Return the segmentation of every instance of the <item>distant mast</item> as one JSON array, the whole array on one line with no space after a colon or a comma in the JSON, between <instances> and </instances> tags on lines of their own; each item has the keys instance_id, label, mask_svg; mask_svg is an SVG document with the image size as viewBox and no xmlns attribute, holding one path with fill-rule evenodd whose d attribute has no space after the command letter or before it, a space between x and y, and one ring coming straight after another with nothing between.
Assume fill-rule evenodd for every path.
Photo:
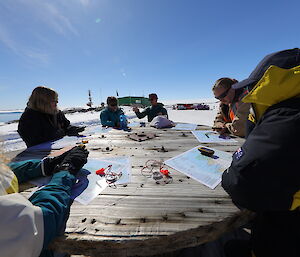
<instances>
[{"instance_id":1,"label":"distant mast","mask_svg":"<svg viewBox=\"0 0 300 257\"><path fill-rule=\"evenodd\" d=\"M93 104L91 95L91 91L90 90L88 91L89 99L88 97L89 101L87 104L87 106L89 106L91 108Z\"/></svg>"}]
</instances>

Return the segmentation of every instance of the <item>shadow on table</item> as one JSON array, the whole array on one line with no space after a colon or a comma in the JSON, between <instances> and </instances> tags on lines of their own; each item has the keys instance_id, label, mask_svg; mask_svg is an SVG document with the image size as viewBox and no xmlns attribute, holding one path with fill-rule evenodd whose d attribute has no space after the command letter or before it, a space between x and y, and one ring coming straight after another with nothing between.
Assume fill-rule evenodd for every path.
<instances>
[{"instance_id":1,"label":"shadow on table","mask_svg":"<svg viewBox=\"0 0 300 257\"><path fill-rule=\"evenodd\" d=\"M233 240L249 240L250 238L250 234L240 228L229 233L226 233L217 240L197 246L198 247L187 248L170 253L152 256L150 257L226 257L224 250L225 244L230 241Z\"/></svg>"},{"instance_id":2,"label":"shadow on table","mask_svg":"<svg viewBox=\"0 0 300 257\"><path fill-rule=\"evenodd\" d=\"M12 158L11 162L16 162L28 160L37 159L42 159L50 154L51 150L51 149L40 151L42 150L33 150L29 148L27 148L27 149L18 154L13 158Z\"/></svg>"}]
</instances>

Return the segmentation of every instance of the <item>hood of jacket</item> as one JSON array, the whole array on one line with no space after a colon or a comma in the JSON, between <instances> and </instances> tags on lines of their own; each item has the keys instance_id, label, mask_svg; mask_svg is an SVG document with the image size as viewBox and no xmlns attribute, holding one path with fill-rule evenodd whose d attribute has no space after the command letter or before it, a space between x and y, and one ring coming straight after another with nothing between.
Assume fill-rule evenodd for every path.
<instances>
[{"instance_id":1,"label":"hood of jacket","mask_svg":"<svg viewBox=\"0 0 300 257\"><path fill-rule=\"evenodd\" d=\"M271 65L267 70L259 81L253 88L248 95L244 97L242 101L246 103L252 103L253 105L257 120L260 119L266 110L273 105L283 101L291 98L300 97L300 65L290 69L285 69L277 67L278 66Z\"/></svg>"}]
</instances>

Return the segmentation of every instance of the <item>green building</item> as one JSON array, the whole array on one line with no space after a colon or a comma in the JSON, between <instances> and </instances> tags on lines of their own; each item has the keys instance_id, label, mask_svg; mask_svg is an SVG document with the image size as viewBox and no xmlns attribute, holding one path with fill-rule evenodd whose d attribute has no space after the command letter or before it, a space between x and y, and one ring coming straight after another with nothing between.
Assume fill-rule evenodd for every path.
<instances>
[{"instance_id":1,"label":"green building","mask_svg":"<svg viewBox=\"0 0 300 257\"><path fill-rule=\"evenodd\" d=\"M118 97L118 102L120 106L129 106L133 105L144 106L150 106L150 103L149 98L134 96L127 96L125 97Z\"/></svg>"}]
</instances>

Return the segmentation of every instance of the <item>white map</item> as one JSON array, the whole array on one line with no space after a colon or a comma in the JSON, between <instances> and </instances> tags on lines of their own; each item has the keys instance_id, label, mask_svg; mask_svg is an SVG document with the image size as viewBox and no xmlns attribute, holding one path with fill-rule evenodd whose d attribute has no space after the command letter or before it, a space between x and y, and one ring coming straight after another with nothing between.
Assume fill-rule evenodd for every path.
<instances>
[{"instance_id":1,"label":"white map","mask_svg":"<svg viewBox=\"0 0 300 257\"><path fill-rule=\"evenodd\" d=\"M232 159L232 154L211 148L215 151L214 157L209 157L201 154L198 148L203 146L200 145L192 149L179 155L164 162L167 165L176 170L185 174L190 177L191 177L203 184L213 189L220 183L223 171L229 167L231 163Z\"/></svg>"},{"instance_id":2,"label":"white map","mask_svg":"<svg viewBox=\"0 0 300 257\"><path fill-rule=\"evenodd\" d=\"M99 134L106 133L110 132L112 129L111 127L104 127L101 125L95 125L97 126L92 126L85 128L84 132L82 133L86 135L87 134L91 134L91 135L95 134Z\"/></svg>"},{"instance_id":3,"label":"white map","mask_svg":"<svg viewBox=\"0 0 300 257\"><path fill-rule=\"evenodd\" d=\"M116 157L105 159L89 158L88 161L76 176L77 181L75 185L72 187L71 198L85 205L89 204L95 198L109 185L106 183L106 179L96 174L96 171L102 168L107 168L108 165L112 165L112 171L117 173L122 172L122 176L120 178L115 184L125 184L130 182L131 174L131 163L129 157L123 156L125 157ZM46 177L43 177L32 180L30 182L38 186L42 186L46 185L50 182L51 178L50 176Z\"/></svg>"},{"instance_id":4,"label":"white map","mask_svg":"<svg viewBox=\"0 0 300 257\"><path fill-rule=\"evenodd\" d=\"M118 184L126 184L130 182L131 180L131 162L129 157L125 156L115 156L117 157L113 157L101 159L110 162L119 163L117 164L122 164L122 170L121 168L122 174L122 175L120 179L115 183Z\"/></svg>"},{"instance_id":5,"label":"white map","mask_svg":"<svg viewBox=\"0 0 300 257\"><path fill-rule=\"evenodd\" d=\"M129 124L128 122L128 127L134 128L135 127L140 127L141 126L140 122L130 122Z\"/></svg>"},{"instance_id":6,"label":"white map","mask_svg":"<svg viewBox=\"0 0 300 257\"><path fill-rule=\"evenodd\" d=\"M237 141L233 139L228 136L222 137L224 136L221 136L216 132L209 130L199 130L195 131L192 131L193 134L197 139L200 143L228 143L230 144L237 143Z\"/></svg>"},{"instance_id":7,"label":"white map","mask_svg":"<svg viewBox=\"0 0 300 257\"><path fill-rule=\"evenodd\" d=\"M174 130L185 130L189 131L196 130L197 126L197 124L185 123L177 123L175 127L171 128Z\"/></svg>"},{"instance_id":8,"label":"white map","mask_svg":"<svg viewBox=\"0 0 300 257\"><path fill-rule=\"evenodd\" d=\"M103 177L96 174L96 171L102 168L107 168L108 165L112 165L112 171L116 173L122 172L122 175L119 180L115 183L116 185L121 184L129 183L130 181L131 167L129 158L125 157L120 157L118 158L110 158L105 160L103 159L89 159L87 163L83 168L89 171L91 173L87 177L89 182L87 187L80 195L75 198L75 200L81 203L86 205L99 195L108 185Z\"/></svg>"},{"instance_id":9,"label":"white map","mask_svg":"<svg viewBox=\"0 0 300 257\"><path fill-rule=\"evenodd\" d=\"M76 146L76 144L82 142L80 141L84 140L84 137L79 137L71 136L73 137L66 136L63 138L55 141L51 141L39 144L31 147L27 149L29 150L38 151L48 150L61 149L67 146Z\"/></svg>"}]
</instances>

